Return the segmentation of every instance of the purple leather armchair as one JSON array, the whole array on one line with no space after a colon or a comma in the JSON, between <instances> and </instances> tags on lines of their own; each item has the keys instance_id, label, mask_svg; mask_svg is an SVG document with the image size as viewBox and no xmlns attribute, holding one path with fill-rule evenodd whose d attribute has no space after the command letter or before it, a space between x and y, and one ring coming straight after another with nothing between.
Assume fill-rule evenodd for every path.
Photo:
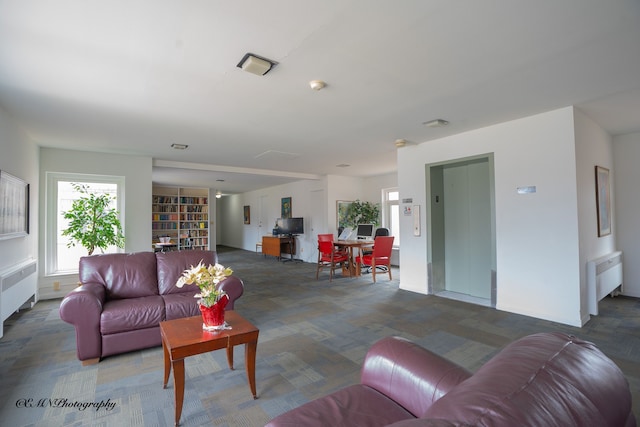
<instances>
[{"instance_id":1,"label":"purple leather armchair","mask_svg":"<svg viewBox=\"0 0 640 427\"><path fill-rule=\"evenodd\" d=\"M418 427L485 426L507 427L518 426L596 426L603 427L636 426L631 403L631 395L628 382L618 367L591 343L561 333L540 333L523 338L509 345L489 361L474 374L407 340L396 337L385 338L375 343L366 355L361 374L361 382L310 402L274 418L266 427L334 426L368 426Z\"/></svg>"},{"instance_id":2,"label":"purple leather armchair","mask_svg":"<svg viewBox=\"0 0 640 427\"><path fill-rule=\"evenodd\" d=\"M79 277L82 284L64 297L59 310L60 318L76 328L77 357L85 365L97 363L102 357L161 345L159 322L184 317L199 315L195 294L199 291L197 286L186 286L179 288L174 285L185 270L202 262L207 265L217 262L217 254L213 251L194 251L150 252L96 255L81 258L79 266ZM237 299L243 294L243 282L234 275L219 283L219 288L224 290L230 297L226 310L233 310Z\"/></svg>"}]
</instances>

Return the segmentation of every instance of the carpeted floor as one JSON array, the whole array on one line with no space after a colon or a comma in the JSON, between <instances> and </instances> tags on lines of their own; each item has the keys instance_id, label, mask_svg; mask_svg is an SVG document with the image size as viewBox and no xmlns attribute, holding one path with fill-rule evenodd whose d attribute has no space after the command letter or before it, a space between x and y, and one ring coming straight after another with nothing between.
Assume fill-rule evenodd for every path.
<instances>
[{"instance_id":1,"label":"carpeted floor","mask_svg":"<svg viewBox=\"0 0 640 427\"><path fill-rule=\"evenodd\" d=\"M398 290L399 271L393 269L393 281L381 274L377 284L372 284L370 274L359 278L336 278L330 284L326 270L316 282L314 264L280 262L252 252L219 247L219 257L222 264L232 267L245 284L245 294L236 304L236 310L260 328L256 370L258 400L252 399L246 379L242 346L236 350L235 371L228 370L224 351L186 358L185 401L181 421L182 426L262 426L274 416L309 400L358 381L360 365L367 350L374 341L389 335L404 336L472 370L477 369L507 343L526 335L542 331L563 331L594 342L622 368L633 390L635 416L640 419L640 300L629 298L606 298L600 305L600 316L593 318L584 328L575 328L446 299ZM58 315L59 300L40 301L33 309L14 314L5 323L4 337L0 341L0 426L168 426L174 423L174 393L172 379L167 389L162 388L163 364L161 347L105 358L97 365L82 367L75 354L75 335L73 327L61 321Z\"/></svg>"}]
</instances>

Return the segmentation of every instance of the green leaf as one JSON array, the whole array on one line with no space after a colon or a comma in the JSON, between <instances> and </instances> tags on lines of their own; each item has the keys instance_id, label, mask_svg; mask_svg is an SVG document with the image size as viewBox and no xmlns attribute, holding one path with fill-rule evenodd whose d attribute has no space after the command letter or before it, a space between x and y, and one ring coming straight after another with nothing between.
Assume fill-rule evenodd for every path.
<instances>
[{"instance_id":1,"label":"green leaf","mask_svg":"<svg viewBox=\"0 0 640 427\"><path fill-rule=\"evenodd\" d=\"M347 226L355 228L358 224L367 224L371 223L377 226L380 224L380 208L378 204L374 204L370 202L364 202L357 200L350 205L346 215L346 222Z\"/></svg>"},{"instance_id":2,"label":"green leaf","mask_svg":"<svg viewBox=\"0 0 640 427\"><path fill-rule=\"evenodd\" d=\"M89 255L93 254L96 248L103 250L112 245L123 248L125 241L121 224L118 217L118 211L108 207L114 198L107 194L100 194L90 193L88 187L84 185L72 184L75 190L84 195L74 201L70 210L63 212L63 217L69 221L69 227L61 232L63 236L67 236L71 239L67 246L72 247L78 243L87 249Z\"/></svg>"}]
</instances>

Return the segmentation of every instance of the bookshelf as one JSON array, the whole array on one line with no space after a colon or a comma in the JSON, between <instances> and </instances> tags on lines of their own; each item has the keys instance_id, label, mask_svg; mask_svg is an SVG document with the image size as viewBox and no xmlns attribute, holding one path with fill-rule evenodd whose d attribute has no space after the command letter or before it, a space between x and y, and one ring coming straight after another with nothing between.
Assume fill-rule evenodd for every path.
<instances>
[{"instance_id":1,"label":"bookshelf","mask_svg":"<svg viewBox=\"0 0 640 427\"><path fill-rule=\"evenodd\" d=\"M153 186L152 199L152 228L153 244L159 243L159 237L170 237L172 242L177 244L176 248L180 250L195 249L209 249L209 189Z\"/></svg>"}]
</instances>

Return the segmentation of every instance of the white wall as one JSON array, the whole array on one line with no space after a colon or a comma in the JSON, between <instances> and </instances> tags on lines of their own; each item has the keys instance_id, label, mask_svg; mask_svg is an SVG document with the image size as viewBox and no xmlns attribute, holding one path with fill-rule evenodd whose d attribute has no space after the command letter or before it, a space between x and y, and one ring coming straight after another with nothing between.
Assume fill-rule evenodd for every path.
<instances>
[{"instance_id":1,"label":"white wall","mask_svg":"<svg viewBox=\"0 0 640 427\"><path fill-rule=\"evenodd\" d=\"M29 235L23 237L19 237L6 240L0 240L0 271L31 258L37 259L38 237L39 226L38 221L39 204L38 197L39 188L38 173L38 146L25 135L17 126L13 125L5 111L0 108L0 170L4 171L29 183L30 193Z\"/></svg>"},{"instance_id":2,"label":"white wall","mask_svg":"<svg viewBox=\"0 0 640 427\"><path fill-rule=\"evenodd\" d=\"M150 251L152 239L151 219L152 199L152 159L148 157L87 152L49 148L40 148L40 185L43 190L40 193L40 205L45 207L46 172L59 172L125 176L125 197L123 209L125 211L124 228L126 244L124 250L128 252ZM40 272L39 287L42 293L51 294L53 281L61 281L61 290L57 292L61 297L77 284L77 275L69 276L41 277L45 269L41 268ZM39 258L44 261L45 242L42 235L39 244ZM44 226L45 216L40 214L40 229L45 230Z\"/></svg>"},{"instance_id":3,"label":"white wall","mask_svg":"<svg viewBox=\"0 0 640 427\"><path fill-rule=\"evenodd\" d=\"M382 190L384 189L393 188L398 186L398 180L397 173L393 173L391 174L387 174L369 177L363 179L363 190L361 199L375 203L382 203Z\"/></svg>"},{"instance_id":4,"label":"white wall","mask_svg":"<svg viewBox=\"0 0 640 427\"><path fill-rule=\"evenodd\" d=\"M550 112L400 149L398 155L398 181L401 199L412 198L413 204L421 205L421 236L413 236L412 217L401 217L402 250L399 258L402 266L401 288L427 294L427 249L425 165L494 152L496 229L497 309L531 316L577 326L581 325L580 309L579 244L573 109L569 107ZM519 186L537 186L537 193L520 196L516 191Z\"/></svg>"},{"instance_id":5,"label":"white wall","mask_svg":"<svg viewBox=\"0 0 640 427\"><path fill-rule=\"evenodd\" d=\"M629 296L640 297L640 198L639 194L640 182L640 133L614 137L613 142L613 162L616 168L614 177L615 189L615 212L616 226L613 231L616 235L619 250L623 251L623 274L624 294Z\"/></svg>"},{"instance_id":6,"label":"white wall","mask_svg":"<svg viewBox=\"0 0 640 427\"><path fill-rule=\"evenodd\" d=\"M576 173L578 197L578 219L580 240L579 245L579 262L581 306L581 315L583 324L590 319L587 297L586 268L587 262L592 259L603 256L616 250L616 243L615 232L617 228L615 218L615 186L614 179L616 175L614 164L612 146L612 138L592 120L576 108L575 113L576 156ZM609 236L598 237L597 224L595 179L595 165L604 167L610 170L612 200L611 204L612 212L612 232Z\"/></svg>"}]
</instances>

